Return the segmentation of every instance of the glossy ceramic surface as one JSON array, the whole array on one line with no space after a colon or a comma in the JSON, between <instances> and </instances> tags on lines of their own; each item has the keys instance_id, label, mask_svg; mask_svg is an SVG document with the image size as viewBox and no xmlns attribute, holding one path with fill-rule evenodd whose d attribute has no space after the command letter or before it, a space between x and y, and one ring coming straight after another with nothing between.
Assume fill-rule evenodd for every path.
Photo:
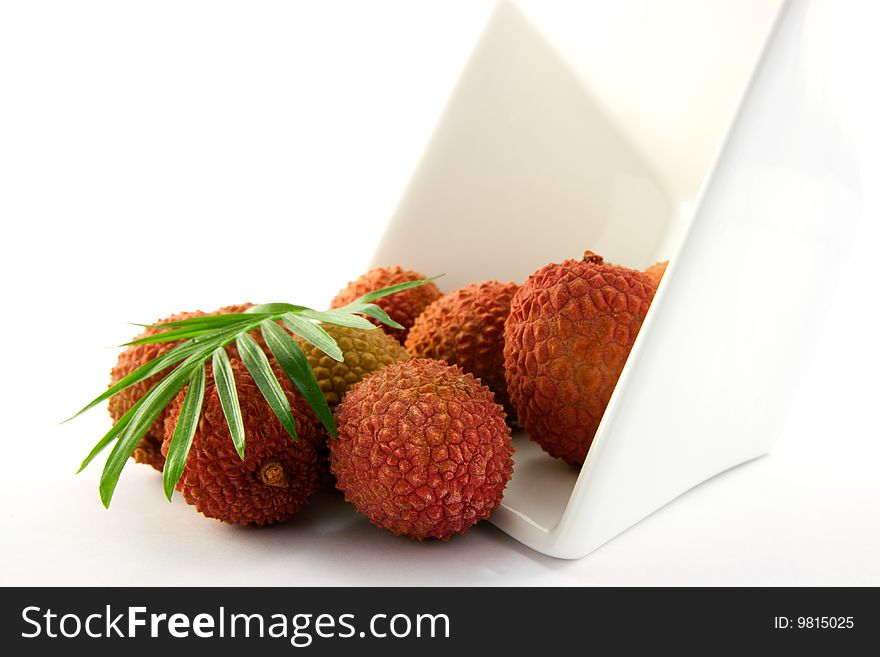
<instances>
[{"instance_id":1,"label":"glossy ceramic surface","mask_svg":"<svg viewBox=\"0 0 880 657\"><path fill-rule=\"evenodd\" d=\"M615 262L641 268L664 258L672 261L606 412L584 467L579 472L546 455L522 433L516 437L516 472L492 521L513 537L541 552L563 558L580 558L706 478L766 453L773 443L811 342L823 295L835 276L834 253L845 246L859 199L858 180L844 132L825 93L822 4L804 1L751 7L738 32L725 29L729 16L707 15L704 34L690 37L702 50L663 46L680 35L653 31L640 20L643 65L661 77L646 89L604 79L596 49L585 51L556 42L525 13L508 3L499 5L466 66L372 262L378 264L399 263L427 273L446 272L443 289L489 278L521 280L544 263L577 256L587 247ZM682 132L674 111L700 102L700 93L712 93L714 102L704 105L692 139L663 144ZM706 64L727 54L710 89L697 86ZM651 11L645 3L632 2L632 16Z\"/></svg>"}]
</instances>

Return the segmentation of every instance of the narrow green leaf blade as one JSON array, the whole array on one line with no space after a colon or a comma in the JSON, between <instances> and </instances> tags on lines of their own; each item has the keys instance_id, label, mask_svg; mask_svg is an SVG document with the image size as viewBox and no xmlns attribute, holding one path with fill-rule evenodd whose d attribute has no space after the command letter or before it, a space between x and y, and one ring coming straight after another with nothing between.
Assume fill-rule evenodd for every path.
<instances>
[{"instance_id":1,"label":"narrow green leaf blade","mask_svg":"<svg viewBox=\"0 0 880 657\"><path fill-rule=\"evenodd\" d=\"M248 314L259 314L278 315L287 312L298 312L307 308L303 306L285 303L268 303L251 307L245 311Z\"/></svg>"},{"instance_id":2,"label":"narrow green leaf blade","mask_svg":"<svg viewBox=\"0 0 880 657\"><path fill-rule=\"evenodd\" d=\"M110 429L95 446L80 466L78 473L88 466L95 457L110 443L122 433L134 415L147 398L145 394L141 399L136 402ZM193 362L206 361L212 347L210 344L204 344L196 353L200 355L192 354Z\"/></svg>"},{"instance_id":3,"label":"narrow green leaf blade","mask_svg":"<svg viewBox=\"0 0 880 657\"><path fill-rule=\"evenodd\" d=\"M177 363L184 360L199 347L196 343L186 342L177 346L148 362L109 388L81 409L73 416L66 421L74 418L121 391L154 375L159 373Z\"/></svg>"},{"instance_id":4,"label":"narrow green leaf blade","mask_svg":"<svg viewBox=\"0 0 880 657\"><path fill-rule=\"evenodd\" d=\"M225 390L227 394L230 382L234 394L234 383L231 376L231 367L222 347L240 334L256 328L261 321L259 316L244 323L233 325L225 329L220 329L200 340L195 338L165 353L187 353L185 360L160 381L138 402L137 406L125 424L112 428L109 437L105 436L93 450L86 462L113 440L113 433L118 434L118 439L105 464L100 481L99 490L102 502L105 506L109 505L120 475L128 459L143 436L161 412L213 352L216 367L224 374L229 374ZM241 456L244 451L244 434L243 429L233 439ZM236 396L234 407L239 419L238 427L241 427L241 415ZM153 367L157 367L156 363L162 362L161 357L151 361ZM218 357L218 350L223 355Z\"/></svg>"},{"instance_id":5,"label":"narrow green leaf blade","mask_svg":"<svg viewBox=\"0 0 880 657\"><path fill-rule=\"evenodd\" d=\"M100 481L99 488L102 503L108 507L122 470L140 440L161 412L186 383L199 363L198 354L189 358L175 369L142 398L142 402L131 418L113 449L105 464Z\"/></svg>"},{"instance_id":6,"label":"narrow green leaf blade","mask_svg":"<svg viewBox=\"0 0 880 657\"><path fill-rule=\"evenodd\" d=\"M309 320L289 312L282 317L283 323L293 332L297 334L335 360L339 362L343 362L343 353L335 341L323 328Z\"/></svg>"},{"instance_id":7,"label":"narrow green leaf blade","mask_svg":"<svg viewBox=\"0 0 880 657\"><path fill-rule=\"evenodd\" d=\"M349 313L349 312L338 309L323 311L316 311L308 309L299 313L301 316L340 326L370 330L378 329L378 327L366 319Z\"/></svg>"},{"instance_id":8,"label":"narrow green leaf blade","mask_svg":"<svg viewBox=\"0 0 880 657\"><path fill-rule=\"evenodd\" d=\"M368 302L367 304L353 305L351 312L357 313L369 316L391 327L399 329L403 329L404 327L395 321L379 306Z\"/></svg>"},{"instance_id":9,"label":"narrow green leaf blade","mask_svg":"<svg viewBox=\"0 0 880 657\"><path fill-rule=\"evenodd\" d=\"M244 320L201 337L191 339L176 346L145 364L109 388L69 418L65 422L76 417L105 400L121 391L154 375L184 360L193 354L211 345L215 346L221 346L231 341L240 333L251 330L260 324L261 320L260 316L255 317L247 316Z\"/></svg>"},{"instance_id":10,"label":"narrow green leaf blade","mask_svg":"<svg viewBox=\"0 0 880 657\"><path fill-rule=\"evenodd\" d=\"M353 304L364 303L368 303L392 294L424 285L435 280L444 274L439 275L415 281L409 281L377 290L366 294L354 301Z\"/></svg>"},{"instance_id":11,"label":"narrow green leaf blade","mask_svg":"<svg viewBox=\"0 0 880 657\"><path fill-rule=\"evenodd\" d=\"M242 321L248 321L254 319L253 314L235 313L229 313L225 314L197 316L181 320L163 322L159 324L132 324L148 328L179 328L186 327L193 328L197 327L210 328L221 328Z\"/></svg>"},{"instance_id":12,"label":"narrow green leaf blade","mask_svg":"<svg viewBox=\"0 0 880 657\"><path fill-rule=\"evenodd\" d=\"M96 444L77 470L77 474L83 471L94 459L99 454L114 440L122 433L134 415L142 404L146 396L144 396L127 411Z\"/></svg>"},{"instance_id":13,"label":"narrow green leaf blade","mask_svg":"<svg viewBox=\"0 0 880 657\"><path fill-rule=\"evenodd\" d=\"M240 458L244 461L245 447L245 434L241 412L234 380L234 376L228 356L222 347L217 347L213 353L213 378L234 446Z\"/></svg>"},{"instance_id":14,"label":"narrow green leaf blade","mask_svg":"<svg viewBox=\"0 0 880 657\"><path fill-rule=\"evenodd\" d=\"M129 342L125 343L119 346L128 346L168 342L193 338L216 330L212 328L201 328L181 327L179 328L171 328L143 338L138 338Z\"/></svg>"},{"instance_id":15,"label":"narrow green leaf blade","mask_svg":"<svg viewBox=\"0 0 880 657\"><path fill-rule=\"evenodd\" d=\"M194 435L197 428L203 402L206 376L204 364L200 364L190 379L187 390L169 448L163 470L163 484L166 497L171 500L175 486L182 475L192 444Z\"/></svg>"},{"instance_id":16,"label":"narrow green leaf blade","mask_svg":"<svg viewBox=\"0 0 880 657\"><path fill-rule=\"evenodd\" d=\"M309 404L322 424L331 436L336 437L337 433L336 426L331 412L306 357L299 346L293 338L273 321L267 320L262 323L261 332L271 352L286 374Z\"/></svg>"},{"instance_id":17,"label":"narrow green leaf blade","mask_svg":"<svg viewBox=\"0 0 880 657\"><path fill-rule=\"evenodd\" d=\"M269 363L268 359L256 341L249 334L243 334L237 338L237 348L241 358L267 403L281 423L294 440L298 440L294 420L289 402Z\"/></svg>"}]
</instances>

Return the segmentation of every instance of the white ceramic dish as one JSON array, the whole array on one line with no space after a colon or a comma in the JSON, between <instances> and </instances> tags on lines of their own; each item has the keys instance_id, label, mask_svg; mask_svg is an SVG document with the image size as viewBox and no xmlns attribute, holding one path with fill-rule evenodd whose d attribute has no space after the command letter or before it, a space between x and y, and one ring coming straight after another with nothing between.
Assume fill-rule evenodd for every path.
<instances>
[{"instance_id":1,"label":"white ceramic dish","mask_svg":"<svg viewBox=\"0 0 880 657\"><path fill-rule=\"evenodd\" d=\"M595 7L596 20L573 25L541 11L536 3L499 4L468 62L372 261L375 265L397 263L428 273L445 272L444 289L490 278L522 280L544 263L578 256L586 247L617 263L642 268L664 258L672 260L580 473L545 454L523 434L516 437L516 471L493 522L513 537L541 552L563 558L580 558L703 480L769 451L821 313L822 293L834 278L834 253L844 245L859 196L856 175L823 86L822 4L804 0L787 5L726 3L706 12L706 3L679 2L666 10L705 12L701 31L677 35L674 15L650 21L656 3L615 3L615 9ZM630 70L634 79L628 82L603 74L603 56L620 57L639 55L614 70ZM596 47L585 49L564 35L577 33Z\"/></svg>"}]
</instances>

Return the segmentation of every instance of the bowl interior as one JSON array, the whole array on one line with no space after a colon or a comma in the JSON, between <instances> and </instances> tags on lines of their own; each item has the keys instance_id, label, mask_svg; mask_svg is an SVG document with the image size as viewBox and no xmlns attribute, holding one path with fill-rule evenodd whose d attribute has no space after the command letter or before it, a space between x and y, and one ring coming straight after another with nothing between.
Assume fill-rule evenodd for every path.
<instances>
[{"instance_id":1,"label":"bowl interior","mask_svg":"<svg viewBox=\"0 0 880 657\"><path fill-rule=\"evenodd\" d=\"M618 264L641 268L674 255L690 217L690 210L705 179L779 3L709 3L684 0L663 4L631 0L620 3L592 3L577 7L534 2L499 2L467 61L371 262L375 266L397 264L428 274L446 273L439 286L447 291L471 282L494 278L521 282L543 264L579 257L587 248ZM503 501L506 508L549 532L559 522L579 472L548 456L521 432L516 437L516 469Z\"/></svg>"}]
</instances>

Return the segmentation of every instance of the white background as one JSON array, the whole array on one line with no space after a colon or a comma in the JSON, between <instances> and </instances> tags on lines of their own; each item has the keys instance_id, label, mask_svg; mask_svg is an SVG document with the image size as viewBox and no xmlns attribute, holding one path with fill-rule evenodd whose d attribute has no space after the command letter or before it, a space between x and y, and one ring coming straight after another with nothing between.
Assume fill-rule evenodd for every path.
<instances>
[{"instance_id":1,"label":"white background","mask_svg":"<svg viewBox=\"0 0 880 657\"><path fill-rule=\"evenodd\" d=\"M583 560L568 562L537 555L486 523L447 543L412 543L374 528L329 490L290 523L263 530L230 527L200 517L178 497L169 505L162 496L159 473L131 463L107 512L96 495L99 466L73 476L79 462L110 423L99 409L68 424L58 423L104 387L117 351L109 347L132 337L127 321L149 321L182 309L208 309L243 301L287 301L323 306L344 283L362 272L492 5L479 2L122 3L12 2L0 5L0 271L4 292L2 403L4 472L0 480L4 512L0 565L1 584L494 584L880 584L880 457L878 311L878 101L871 66L855 66L836 89L848 99L848 125L861 146L865 212L838 294L828 300L822 339L777 448L770 455L706 482ZM856 49L860 39L872 39L876 18L852 13L839 47Z\"/></svg>"}]
</instances>

